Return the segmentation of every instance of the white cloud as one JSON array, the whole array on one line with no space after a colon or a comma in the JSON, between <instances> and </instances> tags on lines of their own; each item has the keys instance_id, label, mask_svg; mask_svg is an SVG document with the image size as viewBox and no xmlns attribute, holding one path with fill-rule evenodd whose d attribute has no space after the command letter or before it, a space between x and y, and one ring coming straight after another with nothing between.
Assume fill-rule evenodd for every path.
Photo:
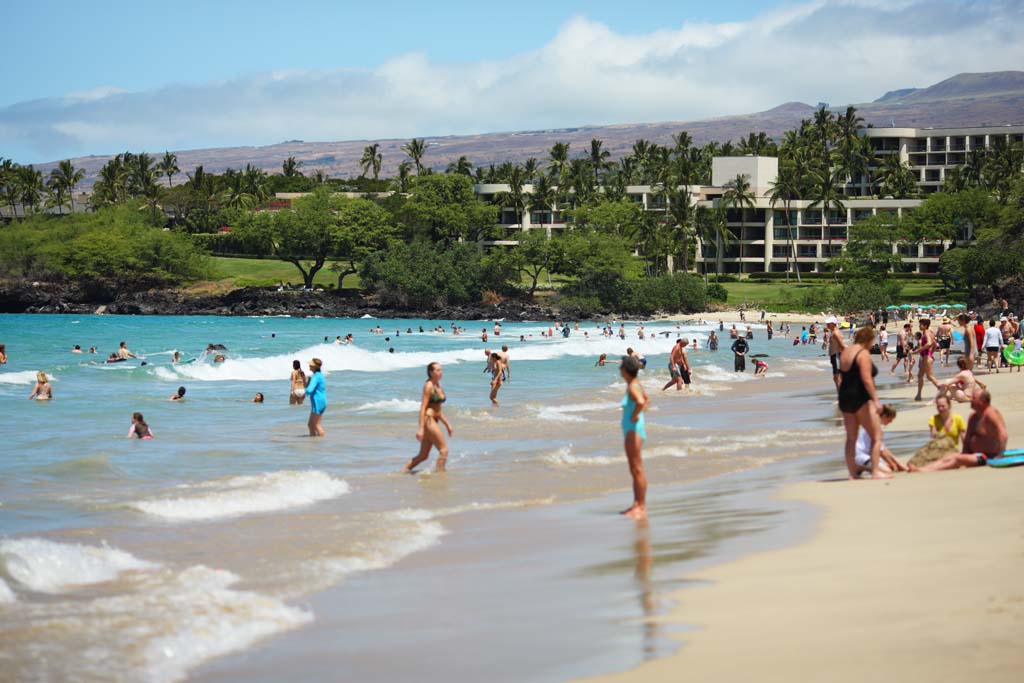
<instances>
[{"instance_id":1,"label":"white cloud","mask_svg":"<svg viewBox=\"0 0 1024 683\"><path fill-rule=\"evenodd\" d=\"M842 103L872 100L890 89L928 85L960 72L1014 69L1024 65L1024 43L1017 34L1024 21L1024 4L1020 0L992 3L850 0L810 2L782 7L742 22L689 24L631 36L581 16L567 21L544 47L505 59L436 64L425 53L403 53L371 69L277 70L211 83L172 85L146 92L125 92L111 85L58 98L21 103L0 109L0 149L13 157L16 150L35 158L136 149L178 149L220 145L265 144L287 139L328 140L420 136L615 123L689 119L762 110L790 100Z\"/></svg>"}]
</instances>

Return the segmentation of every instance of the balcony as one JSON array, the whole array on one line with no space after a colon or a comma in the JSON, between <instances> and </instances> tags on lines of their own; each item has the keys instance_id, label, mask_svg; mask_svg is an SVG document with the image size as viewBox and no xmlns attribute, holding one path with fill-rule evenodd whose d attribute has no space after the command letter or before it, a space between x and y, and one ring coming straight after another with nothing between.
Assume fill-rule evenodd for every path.
<instances>
[{"instance_id":1,"label":"balcony","mask_svg":"<svg viewBox=\"0 0 1024 683\"><path fill-rule=\"evenodd\" d=\"M820 240L822 235L822 228L813 228L799 227L798 232L797 239L802 240Z\"/></svg>"},{"instance_id":2,"label":"balcony","mask_svg":"<svg viewBox=\"0 0 1024 683\"><path fill-rule=\"evenodd\" d=\"M797 258L817 258L818 254L817 245L797 245Z\"/></svg>"}]
</instances>

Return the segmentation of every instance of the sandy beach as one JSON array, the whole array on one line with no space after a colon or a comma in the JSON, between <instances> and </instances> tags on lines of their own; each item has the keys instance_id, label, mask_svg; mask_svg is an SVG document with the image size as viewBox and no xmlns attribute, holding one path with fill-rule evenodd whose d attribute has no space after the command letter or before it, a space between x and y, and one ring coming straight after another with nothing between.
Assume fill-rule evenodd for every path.
<instances>
[{"instance_id":1,"label":"sandy beach","mask_svg":"<svg viewBox=\"0 0 1024 683\"><path fill-rule=\"evenodd\" d=\"M674 610L664 621L694 627L681 634L682 647L671 657L647 663L631 671L594 680L630 683L634 681L729 680L789 681L798 680L859 681L863 680L1018 681L1024 656L1017 641L1024 621L1024 589L1018 581L1024 549L1020 500L1024 469L975 468L950 472L902 475L885 482L816 481L786 487L779 497L813 504L823 512L812 540L794 547L747 557L685 578L708 583L676 592ZM1024 378L1005 373L982 377L993 392L993 404L1004 414L1010 433L1009 448L1024 447L1024 436L1016 426L1024 422ZM924 442L930 406L902 411L888 431L920 431ZM916 387L882 392L883 401L912 399ZM956 411L966 415L967 405L958 406Z\"/></svg>"}]
</instances>

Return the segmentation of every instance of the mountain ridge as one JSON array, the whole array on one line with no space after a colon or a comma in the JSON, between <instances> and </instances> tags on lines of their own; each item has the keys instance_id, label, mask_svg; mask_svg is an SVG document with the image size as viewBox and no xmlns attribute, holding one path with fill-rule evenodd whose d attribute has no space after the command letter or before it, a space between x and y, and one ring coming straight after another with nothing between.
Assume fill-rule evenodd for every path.
<instances>
[{"instance_id":1,"label":"mountain ridge","mask_svg":"<svg viewBox=\"0 0 1024 683\"><path fill-rule=\"evenodd\" d=\"M475 166L523 161L530 157L544 159L554 142L569 142L573 158L581 154L592 138L600 138L613 160L628 153L637 137L662 145L671 144L673 134L686 130L698 145L713 141L735 141L749 133L762 131L775 139L813 114L817 107L801 102L787 102L765 111L685 121L572 126L563 128L424 137L429 145L424 162L437 170L465 155ZM981 73L961 73L926 88L891 91L873 102L854 105L867 124L879 127L955 127L1024 124L1024 70ZM207 172L221 173L228 168L243 168L247 163L270 172L280 172L281 164L290 155L303 163L303 172L320 170L333 177L349 177L359 174L358 161L365 146L376 141L384 158L383 175L393 175L399 162L407 158L401 148L409 139L390 138L375 140L313 141L292 140L269 145L210 148L175 151L182 174L201 164ZM72 158L72 162L86 172L81 188L91 188L100 168L115 155L96 155ZM55 161L35 165L46 173L59 162ZM845 110L845 105L830 108L836 111Z\"/></svg>"}]
</instances>

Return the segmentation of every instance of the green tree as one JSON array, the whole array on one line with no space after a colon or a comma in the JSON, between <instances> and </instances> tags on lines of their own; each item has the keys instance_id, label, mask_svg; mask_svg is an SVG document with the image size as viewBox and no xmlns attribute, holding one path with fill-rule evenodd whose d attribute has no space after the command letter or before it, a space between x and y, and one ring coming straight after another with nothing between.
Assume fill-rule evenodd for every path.
<instances>
[{"instance_id":1,"label":"green tree","mask_svg":"<svg viewBox=\"0 0 1024 683\"><path fill-rule=\"evenodd\" d=\"M420 175L423 167L421 161L429 144L423 139L419 139L413 138L410 142L402 146L402 149L412 161L416 169L418 175Z\"/></svg>"},{"instance_id":2,"label":"green tree","mask_svg":"<svg viewBox=\"0 0 1024 683\"><path fill-rule=\"evenodd\" d=\"M172 180L173 176L181 171L177 164L178 163L177 156L166 150L163 157L156 167L159 173L166 176L168 180L168 188L173 187Z\"/></svg>"},{"instance_id":3,"label":"green tree","mask_svg":"<svg viewBox=\"0 0 1024 683\"><path fill-rule=\"evenodd\" d=\"M257 214L250 229L254 230L256 239L278 259L292 264L299 270L306 288L313 289L315 276L324 266L327 258L336 251L338 238L336 220L332 210L332 197L328 188L318 188L312 194L296 199L291 210Z\"/></svg>"},{"instance_id":4,"label":"green tree","mask_svg":"<svg viewBox=\"0 0 1024 683\"><path fill-rule=\"evenodd\" d=\"M342 288L343 280L347 275L358 273L361 263L375 253L387 248L389 243L397 237L398 231L391 213L373 201L361 198L350 199L343 197L335 197L333 201L336 219L334 252L339 258L331 268L338 273L338 289Z\"/></svg>"},{"instance_id":5,"label":"green tree","mask_svg":"<svg viewBox=\"0 0 1024 683\"><path fill-rule=\"evenodd\" d=\"M561 184L568 166L569 160L569 153L570 143L560 142L555 142L549 153L549 173L556 184Z\"/></svg>"},{"instance_id":6,"label":"green tree","mask_svg":"<svg viewBox=\"0 0 1024 683\"><path fill-rule=\"evenodd\" d=\"M11 209L11 216L17 218L17 204L19 200L19 190L18 183L19 175L18 170L19 166L10 159L0 159L0 193Z\"/></svg>"},{"instance_id":7,"label":"green tree","mask_svg":"<svg viewBox=\"0 0 1024 683\"><path fill-rule=\"evenodd\" d=\"M801 282L800 270L796 258L794 228L792 224L792 202L800 198L801 180L796 174L795 165L790 162L780 163L776 180L770 183L769 196L770 204L773 210L779 202L782 202L785 215L786 230L789 247L787 251L786 270L788 283L792 267L796 267L797 283Z\"/></svg>"},{"instance_id":8,"label":"green tree","mask_svg":"<svg viewBox=\"0 0 1024 683\"><path fill-rule=\"evenodd\" d=\"M896 239L907 230L902 224L905 220L895 216L881 215L873 215L849 227L849 235L845 248L837 255L830 259L829 265L832 270L842 273L843 280L847 281L855 279L883 279L891 272L898 271L903 261L895 249Z\"/></svg>"},{"instance_id":9,"label":"green tree","mask_svg":"<svg viewBox=\"0 0 1024 683\"><path fill-rule=\"evenodd\" d=\"M693 227L695 212L690 192L685 185L668 188L666 195L667 199L667 214L671 222L673 230L672 240L673 244L673 251L682 254L682 271L686 273L689 269L690 240L693 235Z\"/></svg>"},{"instance_id":10,"label":"green tree","mask_svg":"<svg viewBox=\"0 0 1024 683\"><path fill-rule=\"evenodd\" d=\"M84 179L85 174L84 170L76 169L70 160L65 160L60 162L56 168L50 171L50 183L55 187L55 194L61 195L58 199L58 206L62 206L62 199L65 194L68 199L71 211L74 212L74 193L75 187Z\"/></svg>"},{"instance_id":11,"label":"green tree","mask_svg":"<svg viewBox=\"0 0 1024 683\"><path fill-rule=\"evenodd\" d=\"M741 227L740 239L742 239L745 231L746 208L753 209L756 205L753 191L749 182L749 177L745 174L737 174L736 177L727 182L724 187L724 191L721 200L721 205L725 210L734 209L739 212ZM721 234L719 234L716 249L718 256L718 270L720 270L723 245L721 241Z\"/></svg>"},{"instance_id":12,"label":"green tree","mask_svg":"<svg viewBox=\"0 0 1024 683\"><path fill-rule=\"evenodd\" d=\"M417 177L412 184L410 198L402 205L399 219L406 230L406 234L411 237L421 236L446 246L462 240L480 241L493 230L497 221L497 207L479 201L473 191L472 178L460 175L437 174Z\"/></svg>"},{"instance_id":13,"label":"green tree","mask_svg":"<svg viewBox=\"0 0 1024 683\"><path fill-rule=\"evenodd\" d=\"M446 169L446 173L463 175L467 176L471 176L473 166L467 157L463 155L456 161L449 163Z\"/></svg>"},{"instance_id":14,"label":"green tree","mask_svg":"<svg viewBox=\"0 0 1024 683\"><path fill-rule=\"evenodd\" d=\"M282 163L282 175L287 178L294 178L304 176L299 169L302 165L302 162L297 161L294 156L288 156Z\"/></svg>"},{"instance_id":15,"label":"green tree","mask_svg":"<svg viewBox=\"0 0 1024 683\"><path fill-rule=\"evenodd\" d=\"M556 191L549 179L545 176L541 176L534 183L528 200L530 209L539 212L541 216L540 225L542 230L544 230L544 223L543 216L546 211L553 211L555 206L556 198ZM550 238L550 226L545 231L546 237Z\"/></svg>"},{"instance_id":16,"label":"green tree","mask_svg":"<svg viewBox=\"0 0 1024 683\"><path fill-rule=\"evenodd\" d=\"M820 207L826 224L828 249L831 257L832 251L832 232L828 218L830 208L834 208L839 211L845 211L844 195L841 188L842 178L840 169L833 170L822 169L812 173L809 179L809 208Z\"/></svg>"},{"instance_id":17,"label":"green tree","mask_svg":"<svg viewBox=\"0 0 1024 683\"><path fill-rule=\"evenodd\" d=\"M42 172L37 170L31 165L18 167L17 181L19 192L19 199L23 208L23 213L34 212L42 202L44 191L44 182Z\"/></svg>"},{"instance_id":18,"label":"green tree","mask_svg":"<svg viewBox=\"0 0 1024 683\"><path fill-rule=\"evenodd\" d=\"M379 150L379 143L375 143L366 146L360 159L359 164L362 169L362 176L365 177L368 172L372 171L374 180L378 179L382 163L382 155Z\"/></svg>"}]
</instances>

